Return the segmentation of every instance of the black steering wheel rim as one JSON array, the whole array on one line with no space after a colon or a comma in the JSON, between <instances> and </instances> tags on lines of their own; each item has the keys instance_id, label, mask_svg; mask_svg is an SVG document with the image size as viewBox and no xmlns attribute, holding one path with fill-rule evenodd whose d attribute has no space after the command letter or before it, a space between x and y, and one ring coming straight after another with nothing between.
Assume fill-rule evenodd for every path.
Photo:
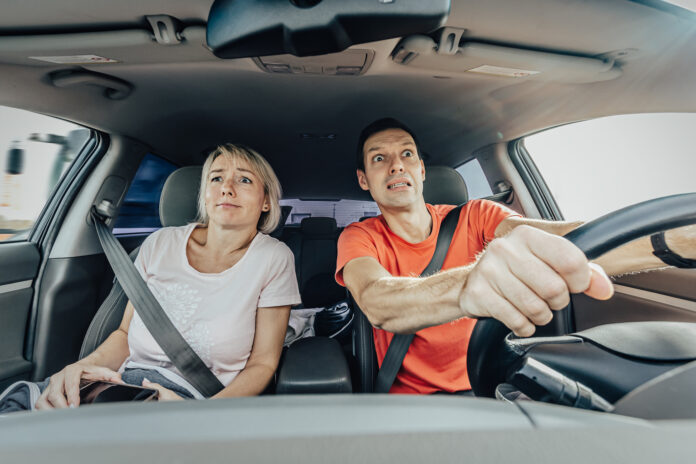
<instances>
[{"instance_id":1,"label":"black steering wheel rim","mask_svg":"<svg viewBox=\"0 0 696 464\"><path fill-rule=\"evenodd\" d=\"M696 193L688 193L654 199L623 208L582 225L565 236L569 240L584 252L589 260L595 259L608 251L638 238L665 230L696 223ZM508 358L504 348L504 339L511 331L495 319L481 319L476 323L469 342L467 356L467 370L472 389L477 396L494 396L495 388L504 381Z\"/></svg>"}]
</instances>

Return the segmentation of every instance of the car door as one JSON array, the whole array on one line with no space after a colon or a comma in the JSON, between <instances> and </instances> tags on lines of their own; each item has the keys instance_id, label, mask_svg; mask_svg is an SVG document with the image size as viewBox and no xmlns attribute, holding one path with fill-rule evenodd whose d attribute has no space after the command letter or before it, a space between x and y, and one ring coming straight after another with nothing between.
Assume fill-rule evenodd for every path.
<instances>
[{"instance_id":1,"label":"car door","mask_svg":"<svg viewBox=\"0 0 696 464\"><path fill-rule=\"evenodd\" d=\"M44 266L43 249L50 232L50 226L61 212L61 201L66 198L80 166L88 152L96 148L95 136L90 130L68 122L14 108L0 107L0 165L2 169L0 187L0 389L16 380L30 378L34 367L32 353L34 334L37 280Z\"/></svg>"},{"instance_id":2,"label":"car door","mask_svg":"<svg viewBox=\"0 0 696 464\"><path fill-rule=\"evenodd\" d=\"M526 171L534 186L531 190L540 209L547 218L588 221L623 207L653 198L696 191L693 174L696 170L696 152L686 135L696 122L696 114L683 113L679 114L649 114L616 116L562 126L528 137L516 145L516 153L511 154L519 168ZM608 323L651 320L696 322L696 269L668 269L614 277L615 296L607 301L597 301L583 295L573 296L573 329L580 330Z\"/></svg>"}]
</instances>

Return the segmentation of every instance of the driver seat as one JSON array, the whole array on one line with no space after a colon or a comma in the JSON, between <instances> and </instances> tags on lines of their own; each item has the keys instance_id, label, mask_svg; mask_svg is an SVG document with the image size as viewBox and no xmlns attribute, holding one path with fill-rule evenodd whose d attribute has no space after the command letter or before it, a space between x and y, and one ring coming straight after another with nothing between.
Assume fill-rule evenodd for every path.
<instances>
[{"instance_id":1,"label":"driver seat","mask_svg":"<svg viewBox=\"0 0 696 464\"><path fill-rule=\"evenodd\" d=\"M357 376L355 388L361 393L370 393L374 391L374 384L378 369L378 364L374 346L373 329L371 324L359 308L348 291L350 303L354 309L355 319L353 334L353 355L357 362ZM445 166L428 166L426 170L426 180L423 185L423 193L426 203L433 204L449 204L460 205L468 202L468 192L465 181L455 169Z\"/></svg>"}]
</instances>

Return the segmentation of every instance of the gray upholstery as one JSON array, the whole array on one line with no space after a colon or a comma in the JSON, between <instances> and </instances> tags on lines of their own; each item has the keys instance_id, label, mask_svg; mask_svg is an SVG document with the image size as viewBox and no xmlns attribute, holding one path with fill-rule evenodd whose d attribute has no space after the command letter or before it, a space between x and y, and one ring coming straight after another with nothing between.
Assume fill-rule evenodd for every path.
<instances>
[{"instance_id":1,"label":"gray upholstery","mask_svg":"<svg viewBox=\"0 0 696 464\"><path fill-rule=\"evenodd\" d=\"M160 219L163 226L181 226L195 221L197 217L197 204L200 181L202 170L202 166L188 166L177 169L169 176L164 185L161 193L159 209Z\"/></svg>"},{"instance_id":2,"label":"gray upholstery","mask_svg":"<svg viewBox=\"0 0 696 464\"><path fill-rule=\"evenodd\" d=\"M433 204L447 204L458 205L468 202L468 191L464 180L456 170L450 167L444 166L426 166L426 179L423 186L423 193L426 203Z\"/></svg>"},{"instance_id":3,"label":"gray upholstery","mask_svg":"<svg viewBox=\"0 0 696 464\"><path fill-rule=\"evenodd\" d=\"M327 217L311 217L302 219L299 233L292 236L287 242L295 257L296 273L304 307L327 307L346 297L345 290L335 282L334 275L337 256L337 242L339 234L335 218Z\"/></svg>"},{"instance_id":4,"label":"gray upholstery","mask_svg":"<svg viewBox=\"0 0 696 464\"><path fill-rule=\"evenodd\" d=\"M168 178L164 185L160 199L160 219L163 226L176 226L185 225L196 220L198 189L200 184L201 166L190 166L181 168L173 172ZM85 335L79 356L80 360L95 350L120 324L128 299L118 281L114 280L113 288L96 313ZM131 252L130 257L134 260L139 250L139 247Z\"/></svg>"}]
</instances>

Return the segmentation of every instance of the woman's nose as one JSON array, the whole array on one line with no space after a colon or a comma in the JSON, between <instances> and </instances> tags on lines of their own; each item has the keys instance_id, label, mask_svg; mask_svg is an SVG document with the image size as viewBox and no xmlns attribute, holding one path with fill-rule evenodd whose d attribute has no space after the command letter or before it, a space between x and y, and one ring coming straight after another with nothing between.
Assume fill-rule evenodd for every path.
<instances>
[{"instance_id":1,"label":"woman's nose","mask_svg":"<svg viewBox=\"0 0 696 464\"><path fill-rule=\"evenodd\" d=\"M236 194L234 187L234 183L231 181L226 181L228 182L224 182L222 188L222 192L223 196L225 195L229 195L233 197L237 195Z\"/></svg>"}]
</instances>

